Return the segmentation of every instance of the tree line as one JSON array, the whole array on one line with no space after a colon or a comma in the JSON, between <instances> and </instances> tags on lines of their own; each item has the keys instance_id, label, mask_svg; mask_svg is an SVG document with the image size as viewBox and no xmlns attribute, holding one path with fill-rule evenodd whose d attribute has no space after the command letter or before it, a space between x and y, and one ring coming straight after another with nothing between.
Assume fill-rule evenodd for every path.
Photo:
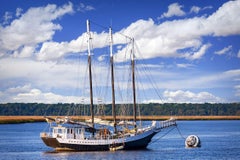
<instances>
[{"instance_id":1,"label":"tree line","mask_svg":"<svg viewBox=\"0 0 240 160\"><path fill-rule=\"evenodd\" d=\"M138 104L137 115L147 116L154 115L167 115L186 116L184 115L193 116L197 115L200 116L221 116L225 115L226 116L231 115L233 116L240 115L240 103L213 103L215 104L209 103L198 104L184 103L179 104L177 103L166 103L162 104L154 103L148 104ZM50 116L48 115L57 116L67 115L69 116L86 115L90 115L90 109L89 105L68 103L49 104L37 103L7 103L5 104L0 104L0 115L10 115L14 116L18 115L45 116ZM112 106L110 103L105 105L96 105L94 111L96 115L112 115ZM122 105L124 104L116 104L117 115L132 115L132 104Z\"/></svg>"}]
</instances>

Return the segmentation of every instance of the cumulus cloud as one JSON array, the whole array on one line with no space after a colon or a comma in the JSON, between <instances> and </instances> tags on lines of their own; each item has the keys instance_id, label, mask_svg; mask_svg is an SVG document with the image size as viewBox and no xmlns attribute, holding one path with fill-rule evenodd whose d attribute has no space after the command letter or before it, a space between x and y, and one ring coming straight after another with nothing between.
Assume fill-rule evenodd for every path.
<instances>
[{"instance_id":1,"label":"cumulus cloud","mask_svg":"<svg viewBox=\"0 0 240 160\"><path fill-rule=\"evenodd\" d=\"M216 12L211 15L207 17L197 17L164 22L158 25L154 23L152 19L146 20L139 20L133 23L127 28L122 30L121 33L135 37L137 43L142 54L141 53L142 58L167 57L183 57L190 60L194 60L199 59L204 55L211 44L203 44L202 39L205 36L225 36L229 35L240 34L240 19L236 16L240 14L240 1L229 1L221 6ZM125 53L126 48L122 48L122 50L119 50L117 54L121 54L118 57L122 58ZM184 49L191 50L191 52L187 51L183 53ZM227 27L223 24L228 24L228 27ZM136 57L140 58L137 54Z\"/></svg>"},{"instance_id":2,"label":"cumulus cloud","mask_svg":"<svg viewBox=\"0 0 240 160\"><path fill-rule=\"evenodd\" d=\"M84 79L86 69L87 65L86 66L87 61L85 62L81 62L81 65L76 62L68 62L63 61L58 63L50 61L47 62L43 61L35 61L30 59L23 58L19 59L11 57L9 58L4 58L0 59L0 82L2 87L7 88L14 84L19 84L24 85L25 83L29 83L38 88L44 87L45 89L58 88L64 89L65 88L75 88L81 86L77 86L77 80ZM99 71L103 68L99 67ZM78 84L82 86L85 84ZM96 72L99 73L98 69ZM8 81L11 79L11 82Z\"/></svg>"},{"instance_id":3,"label":"cumulus cloud","mask_svg":"<svg viewBox=\"0 0 240 160\"><path fill-rule=\"evenodd\" d=\"M195 60L199 59L206 54L207 50L211 45L209 44L203 44L202 38L209 35L220 36L226 36L240 33L239 25L240 21L238 17L236 16L240 14L239 6L240 8L240 1L229 1L224 4L213 14L207 17L197 17L172 21L167 21L156 25L152 19L144 20L139 20L122 29L114 34L114 44L123 46L117 50L116 61L123 61L126 56L126 52L130 51L130 46L126 44L126 39L119 35L123 34L135 38L135 41L138 46L138 50L136 53L136 58L148 59L158 57L170 57L185 58L189 60ZM53 20L63 15L73 11L71 2L63 7L57 7L54 5L49 5L45 7L30 9L18 19L13 21L10 26L0 29L1 33L1 39L4 39L0 46L0 51L13 50L15 51L15 55L23 53L23 57L27 56L26 50L22 46L35 47L37 43L42 43L39 51L32 49L32 51L36 53L38 60L56 60L70 53L86 52L86 36L84 33L77 38L68 42L56 42L50 41L55 31L61 29L60 25L52 23ZM16 32L16 24L29 23L30 23L30 18L24 18L25 17L31 17L35 14L47 15L51 13L51 16L40 16L36 23L31 21L31 23L38 25L32 28L34 33L29 33L29 31L26 27L21 30L21 34ZM106 41L108 34L107 32L97 33L93 32L93 47L98 48L104 47L109 44ZM224 27L223 23L228 25L228 27ZM172 6L180 6L179 4L175 4ZM38 34L40 29L42 34ZM13 33L9 31L13 29ZM28 19L27 22L23 20ZM138 53L139 50L142 53Z\"/></svg>"},{"instance_id":4,"label":"cumulus cloud","mask_svg":"<svg viewBox=\"0 0 240 160\"><path fill-rule=\"evenodd\" d=\"M88 34L84 33L81 35L76 39L69 42L44 42L40 50L37 54L37 59L40 60L46 60L44 61L51 60L56 60L61 58L70 53L73 53L86 52L87 48L87 35ZM97 48L101 48L107 45L109 43L106 43L106 39L109 34L105 32L98 34L95 32L91 32L91 34L94 40L94 47Z\"/></svg>"},{"instance_id":5,"label":"cumulus cloud","mask_svg":"<svg viewBox=\"0 0 240 160\"><path fill-rule=\"evenodd\" d=\"M18 59L13 57L4 58L0 59L0 79L1 89L6 88L10 88L12 93L15 89L19 89L15 85L21 86L25 86L26 92L30 92L29 89L31 85L31 89L39 89L44 88L43 92L52 92L56 89L61 92L63 92L66 94L73 94L73 91L80 91L77 93L82 93L82 92L86 93L85 89L88 88L87 67L87 58L83 61L62 61L57 63L52 61L36 61L32 59L24 58ZM102 73L107 73L108 69L102 64L96 64L96 65L93 71L94 74L93 77L96 81L95 80L93 84L94 88L97 84L98 87L105 86L107 78L107 74Z\"/></svg>"},{"instance_id":6,"label":"cumulus cloud","mask_svg":"<svg viewBox=\"0 0 240 160\"><path fill-rule=\"evenodd\" d=\"M240 58L240 49L237 54L237 57Z\"/></svg>"},{"instance_id":7,"label":"cumulus cloud","mask_svg":"<svg viewBox=\"0 0 240 160\"><path fill-rule=\"evenodd\" d=\"M13 85L14 84L25 85L25 83L28 83L39 88L40 88L44 87L45 89L56 88L72 87L76 87L76 81L77 77L76 76L80 74L77 71L77 67L73 64L57 64L53 62L40 62L29 59L4 58L0 60L0 82L2 87L7 88ZM8 80L11 79L11 81Z\"/></svg>"},{"instance_id":8,"label":"cumulus cloud","mask_svg":"<svg viewBox=\"0 0 240 160\"><path fill-rule=\"evenodd\" d=\"M60 30L61 26L58 24L53 23L52 21L68 13L69 13L73 12L72 3L68 3L68 4L61 6L63 7L58 7L55 5L50 5L50 4L45 7L31 8L19 18L12 21L11 24L5 27L0 27L0 51L2 51L9 52L18 50L20 47L20 49L25 46L35 46L39 43L51 40L56 30ZM17 52L21 53L20 51ZM18 13L19 15L19 10Z\"/></svg>"},{"instance_id":9,"label":"cumulus cloud","mask_svg":"<svg viewBox=\"0 0 240 160\"><path fill-rule=\"evenodd\" d=\"M8 89L4 91L0 92L1 98L0 103L16 102L21 103L33 103L37 102L38 103L79 103L80 101L79 102L80 97L74 96L66 96L55 94L51 92L42 92L40 89L34 88L29 84L26 84L28 85L13 87Z\"/></svg>"},{"instance_id":10,"label":"cumulus cloud","mask_svg":"<svg viewBox=\"0 0 240 160\"><path fill-rule=\"evenodd\" d=\"M180 5L177 3L172 3L174 4L170 4L168 7L168 11L164 13L160 16L160 20L162 18L168 18L174 16L184 16L185 14L186 13L182 10L183 6L184 5Z\"/></svg>"},{"instance_id":11,"label":"cumulus cloud","mask_svg":"<svg viewBox=\"0 0 240 160\"><path fill-rule=\"evenodd\" d=\"M66 14L73 13L73 5L69 3L60 7L53 5L48 5L44 7L31 8L24 13L19 9L19 17L11 22L11 24L5 27L0 26L0 83L2 88L9 88L0 92L0 96L6 95L11 92L15 94L15 100L25 99L31 97L39 101L48 100L47 96L52 97L52 99L61 101L65 96L54 93L53 88L67 89L72 89L76 87L77 75L84 76L85 64L79 67L72 61L68 63L63 59L69 54L84 53L87 47L86 40L86 34L84 33L77 38L70 41L56 42L51 40L56 31L62 28L55 20ZM214 13L208 16L180 19L172 21L166 21L157 25L152 19L144 20L140 19L119 31L114 34L114 38L115 48L117 52L115 55L116 61L123 61L126 57L131 48L126 38L121 37L119 33L127 35L135 38L136 45L136 57L140 59L148 59L158 57L165 57L184 58L191 61L201 59L207 52L211 44L203 41L203 37L210 36L216 37L240 34L240 21L238 17L240 14L240 1L229 1L224 4ZM181 93L186 94L178 101L193 97L203 101L217 101L219 97L217 97L208 92L195 93L190 91L192 89L207 87L222 87L229 84L233 79L239 79L239 70L231 70L222 73L197 75L191 73L187 74L175 73L159 73L158 77L167 77L164 82L160 80L158 86L164 89L168 88L172 90L165 93L166 99L173 100L177 100L176 94ZM92 32L93 42L93 47L99 48L106 47L106 42L108 33L104 32L100 33ZM102 71L101 66L97 66L97 73L99 77L105 76ZM186 62L178 65L178 67L190 67ZM10 86L12 84L20 84L15 88ZM11 57L3 56L11 52ZM107 82L99 82L101 86ZM31 30L25 26L32 26ZM228 84L221 84L222 80ZM183 6L178 5L181 11ZM237 55L240 59L240 50ZM105 57L99 57L102 61ZM40 90L43 86L46 90ZM207 95L212 99L206 99ZM29 58L33 55L37 57ZM147 89L148 84L144 84ZM183 90L188 88L188 92ZM224 26L228 23L228 27Z\"/></svg>"},{"instance_id":12,"label":"cumulus cloud","mask_svg":"<svg viewBox=\"0 0 240 160\"><path fill-rule=\"evenodd\" d=\"M166 90L165 92L164 90L163 96L166 101L166 102L179 103L206 103L204 102L211 103L220 103L225 102L225 100L212 94L208 92L202 92L196 93L189 91L185 91L181 90L173 91Z\"/></svg>"},{"instance_id":13,"label":"cumulus cloud","mask_svg":"<svg viewBox=\"0 0 240 160\"><path fill-rule=\"evenodd\" d=\"M238 16L240 11L239 9L240 5L240 1L239 0L237 1L230 1L224 4L214 13L212 15L208 17L205 23L206 31L210 32L215 36L226 36L240 33L239 25L240 23L240 19L236 17ZM227 23L227 27L225 27L226 25Z\"/></svg>"},{"instance_id":14,"label":"cumulus cloud","mask_svg":"<svg viewBox=\"0 0 240 160\"><path fill-rule=\"evenodd\" d=\"M71 96L74 91L78 90L86 94L88 86L88 82L86 78L87 62L73 63L74 62L66 63L55 63L51 61L35 61L28 59L5 58L0 60L0 79L1 89L6 88L8 89L2 90L0 94L2 102L23 102L26 98L26 102L32 102L38 100L39 102L51 100L50 98L46 100L47 96L52 97L52 103L66 101L71 102L66 98ZM172 92L181 91L185 93L184 89L188 89L187 95L191 95L189 92L193 89L200 89L212 87L213 88L220 88L228 85L234 80L240 79L240 70L230 70L222 73L212 74L195 74L191 72L182 74L183 73L161 72L155 70L156 66L152 66L151 75L146 76L138 75L142 79L138 89L139 93L152 89L152 85L144 80L150 76L155 80L157 88L168 89L173 90L166 92L164 97L167 101L165 102L173 102L178 97L170 96ZM108 73L108 68L97 65L94 69L94 87L106 87L106 80L108 79L108 75L102 73ZM126 90L128 79L126 71L126 66L115 67L116 78L118 86L121 86L121 89ZM198 97L198 101L194 100L194 98L188 100L188 102L208 102L213 102L215 96L208 95L213 99L199 98L207 94L194 93L193 96ZM60 91L64 91L65 95L71 95L67 97L53 92L54 88ZM186 96L179 100L177 102L183 101ZM19 84L13 88L12 84ZM236 96L239 93L236 87ZM40 89L44 87L44 91ZM100 94L98 92L95 96Z\"/></svg>"},{"instance_id":15,"label":"cumulus cloud","mask_svg":"<svg viewBox=\"0 0 240 160\"><path fill-rule=\"evenodd\" d=\"M51 92L48 92L44 93L40 91L42 90L36 89L31 89L30 92L24 93L19 93L15 98L14 96L12 101L18 102L31 103L35 102L42 103L79 103L79 97L71 96L66 96L55 94Z\"/></svg>"}]
</instances>

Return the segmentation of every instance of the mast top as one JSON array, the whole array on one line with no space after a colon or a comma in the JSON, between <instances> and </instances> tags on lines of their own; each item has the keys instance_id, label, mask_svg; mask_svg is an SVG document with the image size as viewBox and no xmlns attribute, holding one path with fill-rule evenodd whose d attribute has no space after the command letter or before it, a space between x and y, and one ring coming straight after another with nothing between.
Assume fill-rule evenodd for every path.
<instances>
[{"instance_id":1,"label":"mast top","mask_svg":"<svg viewBox=\"0 0 240 160\"><path fill-rule=\"evenodd\" d=\"M91 56L90 41L91 39L90 28L90 22L88 19L86 22L87 27L88 41L88 56Z\"/></svg>"},{"instance_id":2,"label":"mast top","mask_svg":"<svg viewBox=\"0 0 240 160\"><path fill-rule=\"evenodd\" d=\"M134 61L135 57L134 52L134 38L131 38L132 44L132 49L131 54L132 52L131 56L131 60Z\"/></svg>"},{"instance_id":3,"label":"mast top","mask_svg":"<svg viewBox=\"0 0 240 160\"><path fill-rule=\"evenodd\" d=\"M90 31L90 21L88 20L86 21L87 27L87 33L91 32Z\"/></svg>"},{"instance_id":4,"label":"mast top","mask_svg":"<svg viewBox=\"0 0 240 160\"><path fill-rule=\"evenodd\" d=\"M110 40L109 38L110 48L110 57L113 57L112 47L113 43L112 30L111 26L109 29L109 34Z\"/></svg>"}]
</instances>

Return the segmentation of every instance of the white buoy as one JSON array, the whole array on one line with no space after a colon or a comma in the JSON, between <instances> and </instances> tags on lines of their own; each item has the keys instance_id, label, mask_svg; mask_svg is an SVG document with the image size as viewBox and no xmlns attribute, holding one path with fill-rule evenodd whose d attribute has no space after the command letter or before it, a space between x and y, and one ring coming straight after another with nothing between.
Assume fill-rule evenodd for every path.
<instances>
[{"instance_id":1,"label":"white buoy","mask_svg":"<svg viewBox=\"0 0 240 160\"><path fill-rule=\"evenodd\" d=\"M185 142L185 146L189 148L192 148L201 147L201 143L199 137L195 135L190 135L186 138Z\"/></svg>"}]
</instances>

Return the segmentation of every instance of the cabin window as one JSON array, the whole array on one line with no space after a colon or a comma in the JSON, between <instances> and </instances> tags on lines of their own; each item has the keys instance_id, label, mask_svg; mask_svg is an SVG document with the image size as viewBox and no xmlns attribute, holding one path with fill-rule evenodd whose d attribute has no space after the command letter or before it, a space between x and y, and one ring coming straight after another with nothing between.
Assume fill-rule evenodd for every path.
<instances>
[{"instance_id":1,"label":"cabin window","mask_svg":"<svg viewBox=\"0 0 240 160\"><path fill-rule=\"evenodd\" d=\"M62 134L60 133L62 133L62 129L58 129L58 133Z\"/></svg>"},{"instance_id":2,"label":"cabin window","mask_svg":"<svg viewBox=\"0 0 240 160\"><path fill-rule=\"evenodd\" d=\"M75 129L76 134L79 134L80 132L78 128Z\"/></svg>"},{"instance_id":3,"label":"cabin window","mask_svg":"<svg viewBox=\"0 0 240 160\"><path fill-rule=\"evenodd\" d=\"M58 133L58 129L54 129L54 133Z\"/></svg>"}]
</instances>

